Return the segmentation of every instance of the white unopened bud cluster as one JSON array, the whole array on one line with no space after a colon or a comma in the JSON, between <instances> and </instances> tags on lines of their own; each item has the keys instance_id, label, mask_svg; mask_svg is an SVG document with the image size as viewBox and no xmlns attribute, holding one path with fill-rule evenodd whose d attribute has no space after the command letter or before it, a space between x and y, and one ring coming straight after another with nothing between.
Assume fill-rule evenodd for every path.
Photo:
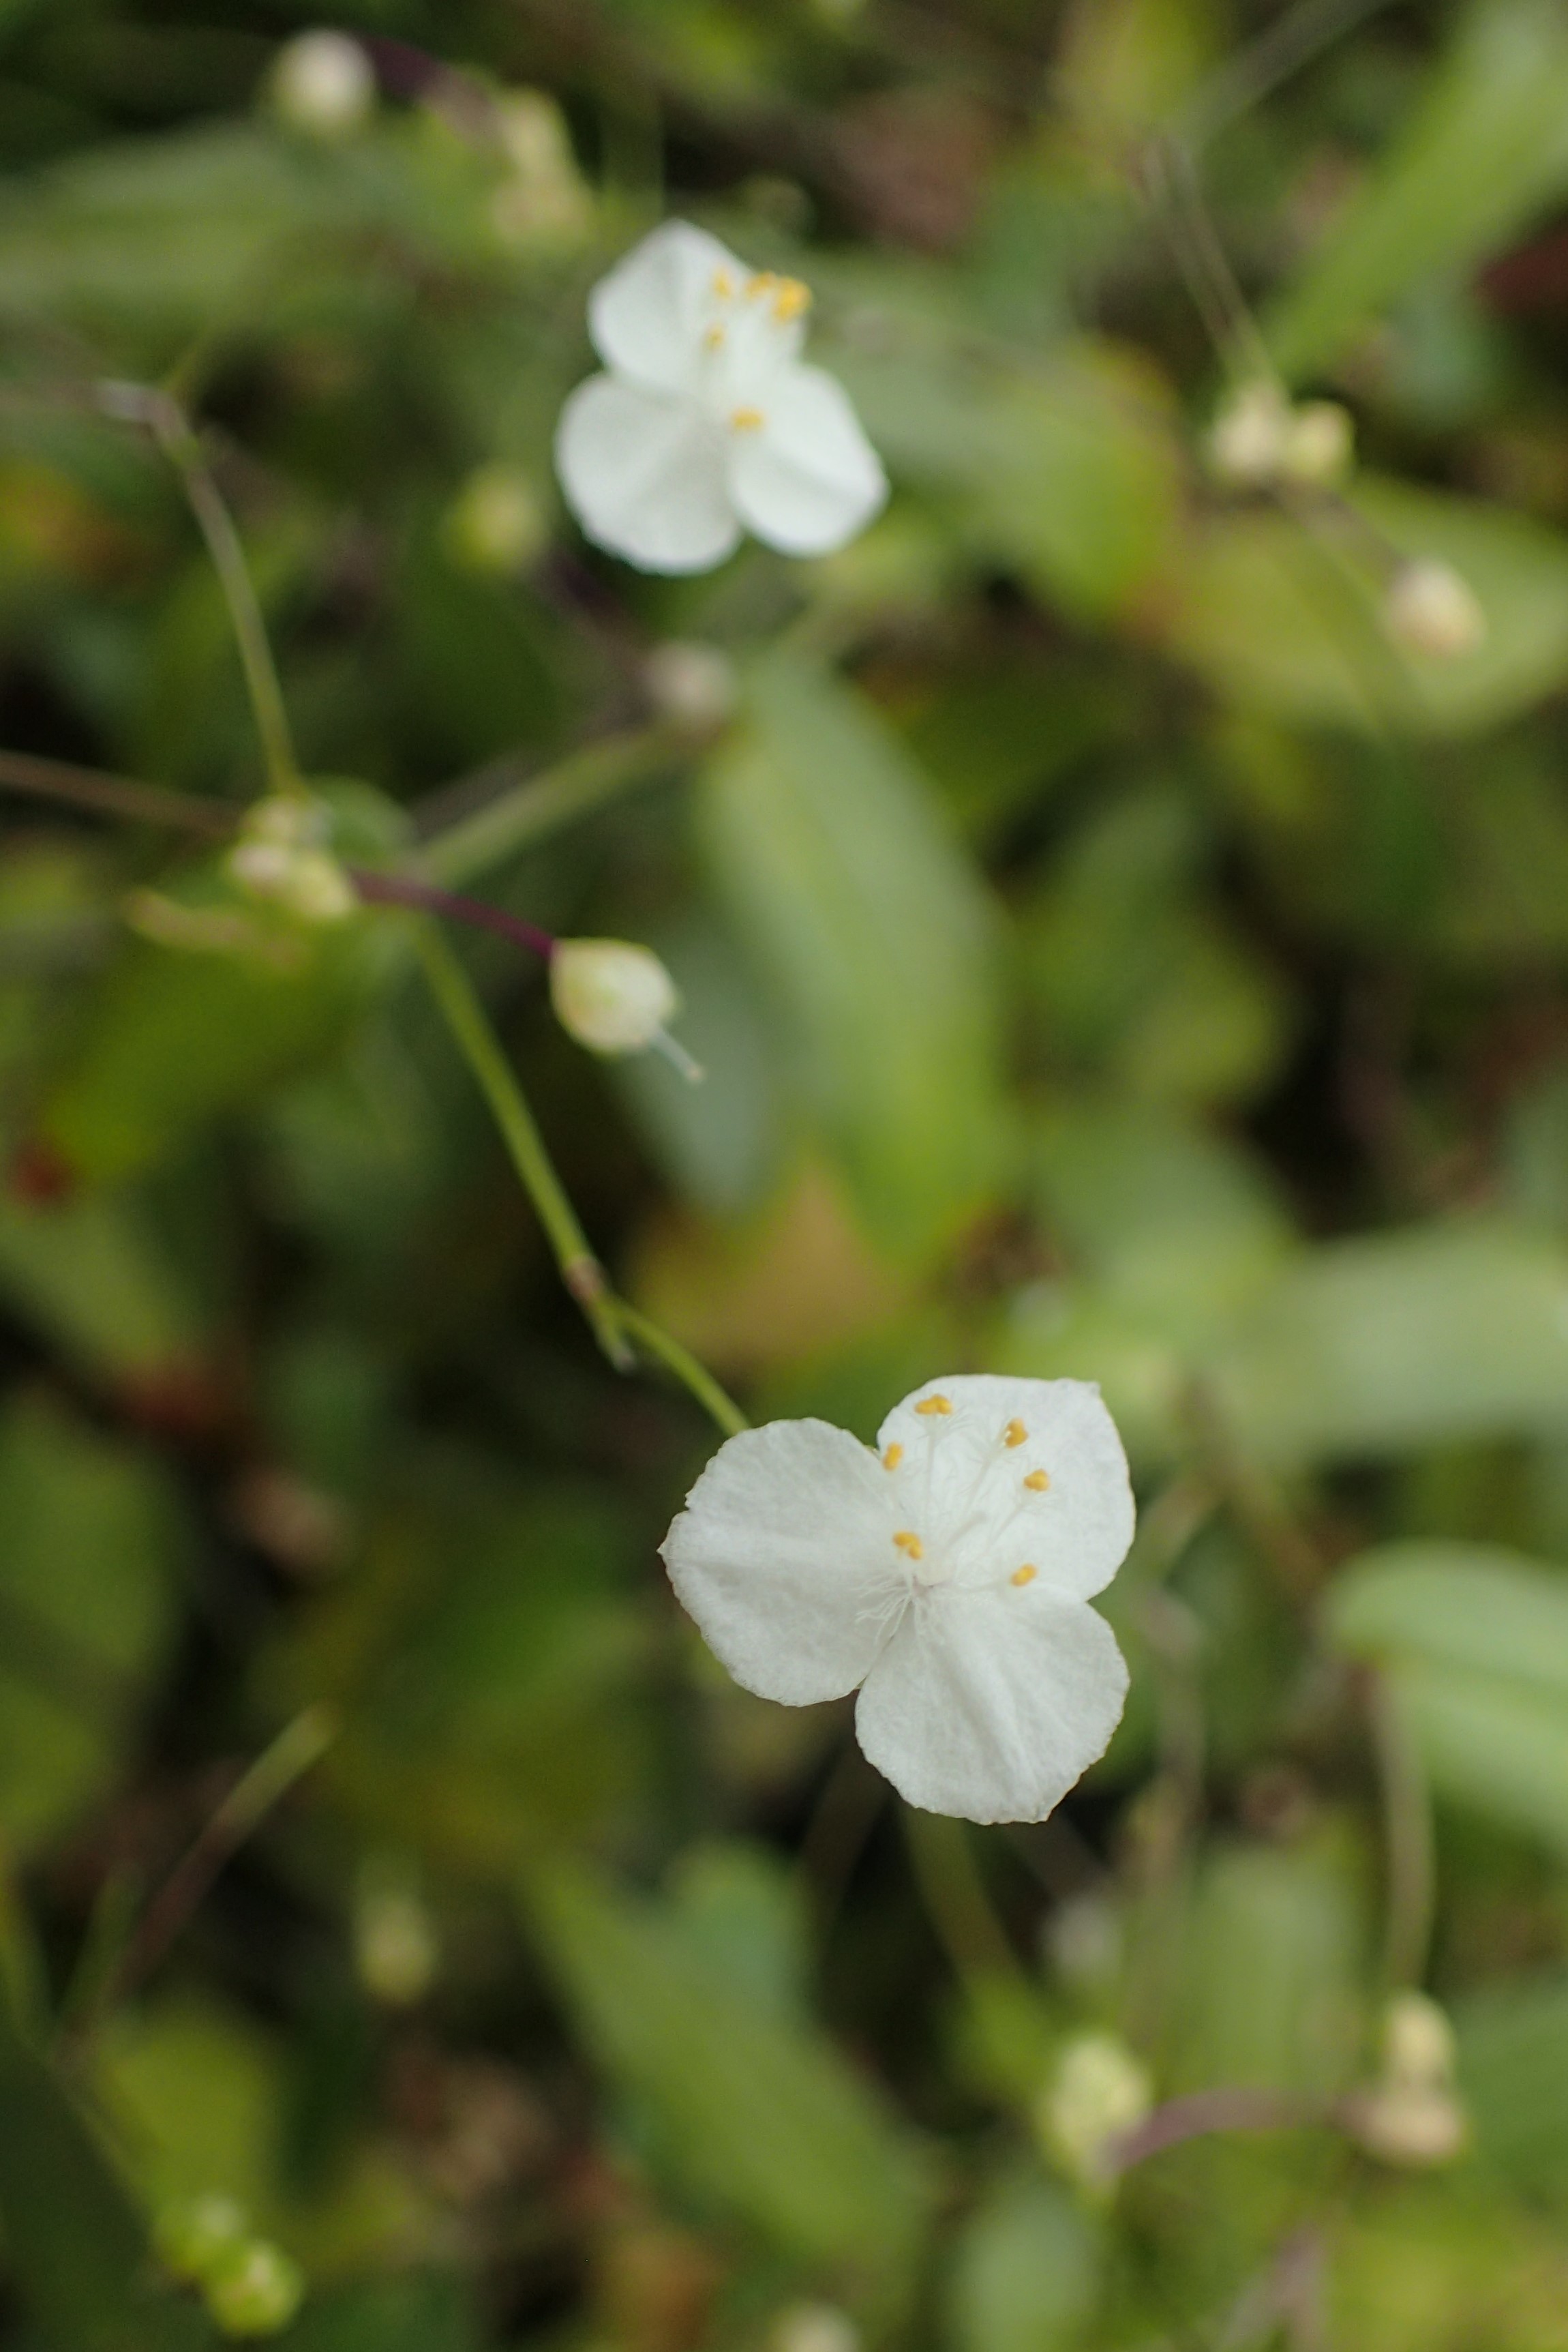
<instances>
[{"instance_id":1,"label":"white unopened bud cluster","mask_svg":"<svg viewBox=\"0 0 1568 2352\"><path fill-rule=\"evenodd\" d=\"M594 1053L615 1057L653 1048L665 1055L690 1081L701 1078L701 1069L668 1033L667 1024L678 1010L681 998L664 963L647 947L614 940L581 939L557 941L550 959L549 982L552 1007L568 1034Z\"/></svg>"},{"instance_id":2,"label":"white unopened bud cluster","mask_svg":"<svg viewBox=\"0 0 1568 2352\"><path fill-rule=\"evenodd\" d=\"M1380 2069L1373 2084L1353 2095L1347 2104L1348 2128L1363 2147L1383 2162L1398 2168L1422 2168L1448 2163L1461 2151L1468 2137L1468 2119L1454 2084L1455 2047L1453 2031L1443 2010L1425 1994L1408 1990L1393 1996L1384 2017Z\"/></svg>"},{"instance_id":3,"label":"white unopened bud cluster","mask_svg":"<svg viewBox=\"0 0 1568 2352\"><path fill-rule=\"evenodd\" d=\"M1354 458L1354 425L1348 412L1339 404L1322 399L1293 404L1279 383L1261 377L1241 386L1224 405L1212 425L1207 445L1207 464L1217 478L1234 489L1260 490L1283 484L1327 488L1343 479Z\"/></svg>"},{"instance_id":4,"label":"white unopened bud cluster","mask_svg":"<svg viewBox=\"0 0 1568 2352\"><path fill-rule=\"evenodd\" d=\"M268 91L276 115L289 129L308 138L328 142L348 139L368 123L376 104L376 78L371 60L361 44L339 31L320 29L305 32L287 42L274 59Z\"/></svg>"},{"instance_id":5,"label":"white unopened bud cluster","mask_svg":"<svg viewBox=\"0 0 1568 2352\"><path fill-rule=\"evenodd\" d=\"M1406 652L1437 661L1453 661L1478 649L1487 635L1484 610L1462 575L1440 558L1420 557L1400 564L1394 573L1384 598L1383 619L1387 635Z\"/></svg>"},{"instance_id":6,"label":"white unopened bud cluster","mask_svg":"<svg viewBox=\"0 0 1568 2352\"><path fill-rule=\"evenodd\" d=\"M650 698L660 714L681 725L702 730L719 727L732 715L739 697L739 683L734 662L719 647L697 641L669 640L653 648L643 664L643 681Z\"/></svg>"},{"instance_id":7,"label":"white unopened bud cluster","mask_svg":"<svg viewBox=\"0 0 1568 2352\"><path fill-rule=\"evenodd\" d=\"M1116 2143L1147 2117L1154 2100L1149 2073L1131 2049L1114 2033L1094 2031L1074 2036L1063 2047L1036 2108L1036 2124L1048 2154L1082 2187L1103 2191L1114 2177Z\"/></svg>"},{"instance_id":8,"label":"white unopened bud cluster","mask_svg":"<svg viewBox=\"0 0 1568 2352\"><path fill-rule=\"evenodd\" d=\"M253 2233L245 2208L229 2196L213 2193L168 2205L157 2215L153 2235L158 2258L171 2276L199 2289L213 2320L224 2335L240 2339L277 2335L293 2320L304 2297L304 2280L297 2263L276 2244Z\"/></svg>"},{"instance_id":9,"label":"white unopened bud cluster","mask_svg":"<svg viewBox=\"0 0 1568 2352\"><path fill-rule=\"evenodd\" d=\"M256 803L246 816L239 840L225 860L230 877L249 896L275 907L301 922L313 925L337 923L353 911L358 902L351 882L326 845L330 828L328 814L319 803L294 794L274 793Z\"/></svg>"}]
</instances>

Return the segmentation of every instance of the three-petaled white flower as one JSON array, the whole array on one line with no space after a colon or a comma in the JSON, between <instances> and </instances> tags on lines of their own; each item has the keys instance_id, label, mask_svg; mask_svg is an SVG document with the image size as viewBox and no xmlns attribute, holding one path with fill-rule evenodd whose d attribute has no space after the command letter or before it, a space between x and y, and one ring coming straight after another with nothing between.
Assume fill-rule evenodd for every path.
<instances>
[{"instance_id":1,"label":"three-petaled white flower","mask_svg":"<svg viewBox=\"0 0 1568 2352\"><path fill-rule=\"evenodd\" d=\"M983 1822L1042 1820L1104 1748L1122 1712L1127 1672L1110 1627L1086 1602L1112 1579L1132 1539L1134 1515L1125 1457L1113 1423L1092 1383L966 1375L926 1384L891 1411L873 1452L843 1430L817 1420L775 1423L728 1439L703 1473L661 1548L676 1593L733 1677L757 1694L788 1704L819 1703L860 1688L855 1726L862 1749L913 1806Z\"/></svg>"},{"instance_id":2,"label":"three-petaled white flower","mask_svg":"<svg viewBox=\"0 0 1568 2352\"><path fill-rule=\"evenodd\" d=\"M713 568L734 551L745 529L789 555L821 556L843 545L878 512L887 495L887 479L843 390L830 375L800 361L810 294L798 280L747 270L717 239L678 220L653 232L594 288L588 305L591 337L608 371L580 384L565 404L556 438L557 467L569 502L589 539L646 571L685 574Z\"/></svg>"}]
</instances>

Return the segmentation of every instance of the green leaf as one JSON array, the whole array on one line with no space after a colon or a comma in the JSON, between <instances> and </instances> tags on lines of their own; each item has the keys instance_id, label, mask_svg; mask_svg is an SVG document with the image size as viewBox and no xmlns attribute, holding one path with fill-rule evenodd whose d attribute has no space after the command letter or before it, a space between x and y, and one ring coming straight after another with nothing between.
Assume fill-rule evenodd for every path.
<instances>
[{"instance_id":1,"label":"green leaf","mask_svg":"<svg viewBox=\"0 0 1568 2352\"><path fill-rule=\"evenodd\" d=\"M777 1010L801 1088L838 1154L871 1235L891 1254L918 1256L942 1242L984 1199L998 1152L998 1031L989 911L977 878L934 812L925 782L862 698L798 658L776 653L753 672L740 735L714 760L702 781L698 825L716 886Z\"/></svg>"},{"instance_id":2,"label":"green leaf","mask_svg":"<svg viewBox=\"0 0 1568 2352\"><path fill-rule=\"evenodd\" d=\"M1516 2187L1532 2193L1568 2194L1568 1976L1560 1974L1488 1989L1457 2007L1454 2021L1458 2034L1459 2080L1480 2157Z\"/></svg>"},{"instance_id":3,"label":"green leaf","mask_svg":"<svg viewBox=\"0 0 1568 2352\"><path fill-rule=\"evenodd\" d=\"M132 1449L99 1436L49 1402L24 1397L13 1402L0 1423L0 1826L8 1843L33 1849L63 1827L111 1781L135 1717L167 1654L173 1630L174 1570L183 1534L172 1493L156 1465Z\"/></svg>"},{"instance_id":4,"label":"green leaf","mask_svg":"<svg viewBox=\"0 0 1568 2352\"><path fill-rule=\"evenodd\" d=\"M29 1206L0 1192L0 1293L11 1311L41 1333L63 1357L96 1381L149 1394L203 1368L210 1352L210 1331L193 1292L190 1276L154 1223L146 1202L132 1192L111 1191L75 1196L49 1205Z\"/></svg>"},{"instance_id":5,"label":"green leaf","mask_svg":"<svg viewBox=\"0 0 1568 2352\"><path fill-rule=\"evenodd\" d=\"M1296 518L1280 514L1224 514L1211 520L1195 541L1172 619L1172 645L1237 703L1294 721L1436 736L1469 737L1525 711L1568 679L1568 540L1541 523L1501 508L1366 475L1346 494L1387 546L1408 557L1437 557L1456 568L1481 604L1487 634L1474 650L1452 658L1407 656L1385 634L1377 613L1383 578L1355 541L1323 539Z\"/></svg>"},{"instance_id":6,"label":"green leaf","mask_svg":"<svg viewBox=\"0 0 1568 2352\"><path fill-rule=\"evenodd\" d=\"M590 2047L618 2090L646 2111L659 2153L676 2179L706 2202L743 2218L783 2252L837 2267L866 2291L893 2288L912 2256L928 2202L925 2157L825 2038L781 2015L771 1998L756 2003L706 1952L694 1948L689 1928L663 1906L622 1893L584 1869L565 1867L531 1878L525 1891L528 1914Z\"/></svg>"},{"instance_id":7,"label":"green leaf","mask_svg":"<svg viewBox=\"0 0 1568 2352\"><path fill-rule=\"evenodd\" d=\"M1384 1665L1434 1786L1441 1793L1568 1853L1568 1577L1498 1546L1411 1541L1385 1545L1362 1555L1337 1578L1328 1604L1328 1624L1344 1650Z\"/></svg>"},{"instance_id":8,"label":"green leaf","mask_svg":"<svg viewBox=\"0 0 1568 2352\"><path fill-rule=\"evenodd\" d=\"M994 392L965 431L977 458L971 488L976 522L988 546L1015 566L1043 598L1079 618L1102 621L1129 612L1172 562L1182 493L1182 467L1174 433L1168 387L1145 358L1108 344L1084 343L1032 375L1014 377Z\"/></svg>"},{"instance_id":9,"label":"green leaf","mask_svg":"<svg viewBox=\"0 0 1568 2352\"><path fill-rule=\"evenodd\" d=\"M486 2352L487 2338L482 2334L470 2289L463 2278L434 2272L360 2283L311 2297L289 2330L271 2340L275 2352Z\"/></svg>"},{"instance_id":10,"label":"green leaf","mask_svg":"<svg viewBox=\"0 0 1568 2352\"><path fill-rule=\"evenodd\" d=\"M1503 1223L1467 1220L1333 1244L1314 1251L1282 1279L1213 1359L1217 1394L1244 1444L1276 1461L1372 1458L1466 1438L1560 1433L1568 1425L1568 1257L1555 1243Z\"/></svg>"},{"instance_id":11,"label":"green leaf","mask_svg":"<svg viewBox=\"0 0 1568 2352\"><path fill-rule=\"evenodd\" d=\"M142 2224L79 2111L43 2060L23 2042L4 2003L0 2000L0 2210L8 2270L27 2312L53 2352L194 2352L217 2341L198 2307L166 2290L157 2280Z\"/></svg>"},{"instance_id":12,"label":"green leaf","mask_svg":"<svg viewBox=\"0 0 1568 2352\"><path fill-rule=\"evenodd\" d=\"M1334 227L1301 279L1276 302L1265 320L1266 336L1281 368L1293 379L1322 371L1402 289L1441 271L1459 275L1503 246L1568 184L1568 124L1563 100L1568 82L1568 26L1555 0L1482 0L1469 8L1446 58L1429 80L1405 134Z\"/></svg>"},{"instance_id":13,"label":"green leaf","mask_svg":"<svg viewBox=\"0 0 1568 2352\"><path fill-rule=\"evenodd\" d=\"M1099 2294L1100 2232L1079 2203L1031 2170L1009 2176L992 2185L967 2220L954 2249L946 2294L949 2336L957 2352L1051 2352L1081 2342Z\"/></svg>"}]
</instances>

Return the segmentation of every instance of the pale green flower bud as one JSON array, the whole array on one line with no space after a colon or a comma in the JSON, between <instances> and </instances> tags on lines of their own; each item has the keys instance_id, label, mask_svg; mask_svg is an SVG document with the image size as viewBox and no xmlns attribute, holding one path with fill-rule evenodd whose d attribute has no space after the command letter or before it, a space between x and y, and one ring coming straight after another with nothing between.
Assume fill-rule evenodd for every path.
<instances>
[{"instance_id":1,"label":"pale green flower bud","mask_svg":"<svg viewBox=\"0 0 1568 2352\"><path fill-rule=\"evenodd\" d=\"M1086 2032L1067 2042L1037 2107L1036 2121L1047 2149L1065 2169L1087 2188L1103 2188L1112 2176L1113 2144L1147 2117L1154 2100L1148 2071L1120 2037L1105 2032Z\"/></svg>"},{"instance_id":2,"label":"pale green flower bud","mask_svg":"<svg viewBox=\"0 0 1568 2352\"><path fill-rule=\"evenodd\" d=\"M1391 1999L1383 2021L1381 2069L1375 2081L1345 2102L1347 2127L1364 2148L1385 2163L1400 2168L1422 2168L1448 2162L1460 2153L1469 2136L1468 2119L1454 2085L1455 2042L1451 2024L1440 2006L1418 1991L1404 1990Z\"/></svg>"},{"instance_id":3,"label":"pale green flower bud","mask_svg":"<svg viewBox=\"0 0 1568 2352\"><path fill-rule=\"evenodd\" d=\"M196 2198L179 2200L160 2209L153 2224L153 2244L160 2262L175 2278L193 2283L202 2282L246 2242L249 2228L247 2213L234 2198L216 2192Z\"/></svg>"},{"instance_id":4,"label":"pale green flower bud","mask_svg":"<svg viewBox=\"0 0 1568 2352\"><path fill-rule=\"evenodd\" d=\"M1461 575L1448 563L1436 558L1416 558L1399 566L1389 585L1383 606L1384 624L1390 636L1408 652L1437 660L1453 660L1477 650L1487 635L1486 618L1478 599Z\"/></svg>"},{"instance_id":5,"label":"pale green flower bud","mask_svg":"<svg viewBox=\"0 0 1568 2352\"><path fill-rule=\"evenodd\" d=\"M481 466L470 474L444 517L443 537L447 551L463 568L485 574L514 574L528 570L545 551L549 539L549 522L528 476L517 467L499 462Z\"/></svg>"},{"instance_id":6,"label":"pale green flower bud","mask_svg":"<svg viewBox=\"0 0 1568 2352\"><path fill-rule=\"evenodd\" d=\"M574 940L559 941L551 957L549 980L552 1005L564 1028L579 1042L596 1053L614 1056L655 1047L670 1055L690 1076L700 1075L668 1034L666 1024L679 1008L679 994L663 962L647 947L610 940Z\"/></svg>"},{"instance_id":7,"label":"pale green flower bud","mask_svg":"<svg viewBox=\"0 0 1568 2352\"><path fill-rule=\"evenodd\" d=\"M224 2334L238 2338L275 2335L287 2326L298 2310L304 2295L304 2278L297 2264L278 2248L266 2241L252 2238L233 2251L204 2281L204 2297L214 2320Z\"/></svg>"},{"instance_id":8,"label":"pale green flower bud","mask_svg":"<svg viewBox=\"0 0 1568 2352\"><path fill-rule=\"evenodd\" d=\"M423 1999L434 1979L440 1958L434 1924L411 1872L384 1858L368 1865L361 1874L354 1914L354 1948L361 1979L373 1997L391 2007L407 2007Z\"/></svg>"},{"instance_id":9,"label":"pale green flower bud","mask_svg":"<svg viewBox=\"0 0 1568 2352\"><path fill-rule=\"evenodd\" d=\"M348 138L366 125L375 107L377 84L371 62L360 43L339 32L322 29L303 33L286 44L274 61L270 81L270 100L278 117L289 129L314 139L329 142Z\"/></svg>"},{"instance_id":10,"label":"pale green flower bud","mask_svg":"<svg viewBox=\"0 0 1568 2352\"><path fill-rule=\"evenodd\" d=\"M1351 469L1354 448L1354 423L1348 411L1339 403L1318 399L1302 404L1291 413L1280 460L1281 472L1292 482L1312 487L1330 488L1343 480Z\"/></svg>"},{"instance_id":11,"label":"pale green flower bud","mask_svg":"<svg viewBox=\"0 0 1568 2352\"><path fill-rule=\"evenodd\" d=\"M1278 478L1282 468L1291 425L1291 409L1279 384L1261 378L1239 388L1216 416L1209 433L1206 452L1211 470L1224 484L1239 488L1260 488Z\"/></svg>"},{"instance_id":12,"label":"pale green flower bud","mask_svg":"<svg viewBox=\"0 0 1568 2352\"><path fill-rule=\"evenodd\" d=\"M733 662L718 647L695 641L669 641L653 648L643 663L643 679L649 694L660 713L684 726L703 730L719 727L731 715L738 698L738 682Z\"/></svg>"},{"instance_id":13,"label":"pale green flower bud","mask_svg":"<svg viewBox=\"0 0 1568 2352\"><path fill-rule=\"evenodd\" d=\"M768 2333L769 2352L861 2352L862 2336L853 2319L839 2306L823 2302L803 2302L789 2306L778 2315Z\"/></svg>"},{"instance_id":14,"label":"pale green flower bud","mask_svg":"<svg viewBox=\"0 0 1568 2352\"><path fill-rule=\"evenodd\" d=\"M257 803L246 814L239 841L227 856L227 869L232 878L248 896L268 901L307 924L327 924L343 919L359 903L350 882L324 844L329 825L326 814L318 804L277 793Z\"/></svg>"}]
</instances>

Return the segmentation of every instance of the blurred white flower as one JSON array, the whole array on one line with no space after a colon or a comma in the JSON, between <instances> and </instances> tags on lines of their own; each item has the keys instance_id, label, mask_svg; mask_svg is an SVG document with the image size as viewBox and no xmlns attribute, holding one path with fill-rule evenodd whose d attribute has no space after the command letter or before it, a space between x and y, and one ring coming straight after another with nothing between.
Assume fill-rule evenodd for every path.
<instances>
[{"instance_id":1,"label":"blurred white flower","mask_svg":"<svg viewBox=\"0 0 1568 2352\"><path fill-rule=\"evenodd\" d=\"M711 569L734 551L745 530L787 554L815 557L843 546L880 509L887 495L886 478L843 390L830 375L800 361L810 295L798 280L747 270L718 240L688 224L672 221L647 237L594 289L588 310L591 338L608 370L580 385L566 403L556 438L556 460L567 498L589 539L645 571L684 574Z\"/></svg>"},{"instance_id":2,"label":"blurred white flower","mask_svg":"<svg viewBox=\"0 0 1568 2352\"><path fill-rule=\"evenodd\" d=\"M310 137L328 141L346 138L362 127L374 110L377 80L369 57L360 43L340 32L322 29L303 33L285 44L274 61L270 79L271 100L279 119L289 128Z\"/></svg>"},{"instance_id":3,"label":"blurred white flower","mask_svg":"<svg viewBox=\"0 0 1568 2352\"><path fill-rule=\"evenodd\" d=\"M664 716L685 726L705 730L720 726L734 711L739 697L739 682L735 664L719 647L695 641L670 640L652 649L643 666L643 681L651 700Z\"/></svg>"},{"instance_id":4,"label":"blurred white flower","mask_svg":"<svg viewBox=\"0 0 1568 2352\"><path fill-rule=\"evenodd\" d=\"M1389 635L1407 651L1437 660L1452 660L1478 649L1487 634L1485 615L1472 590L1454 567L1437 558L1415 558L1400 565L1393 576L1384 602L1383 618Z\"/></svg>"},{"instance_id":5,"label":"blurred white flower","mask_svg":"<svg viewBox=\"0 0 1568 2352\"><path fill-rule=\"evenodd\" d=\"M1109 1626L1086 1602L1113 1576L1133 1538L1134 1507L1121 1440L1094 1385L1079 1381L958 1376L918 1389L887 1415L874 1453L843 1430L820 1421L778 1422L727 1440L703 1473L661 1548L676 1593L735 1680L760 1696L795 1706L837 1698L860 1686L855 1728L862 1750L912 1805L983 1822L1044 1819L1105 1747L1123 1709L1127 1672Z\"/></svg>"},{"instance_id":6,"label":"blurred white flower","mask_svg":"<svg viewBox=\"0 0 1568 2352\"><path fill-rule=\"evenodd\" d=\"M1348 473L1354 455L1354 426L1349 413L1338 403L1318 399L1294 405L1276 381L1260 377L1241 385L1222 406L1210 429L1207 447L1210 469L1219 480L1238 489L1261 489L1283 481L1329 488Z\"/></svg>"},{"instance_id":7,"label":"blurred white flower","mask_svg":"<svg viewBox=\"0 0 1568 2352\"><path fill-rule=\"evenodd\" d=\"M1040 2102L1037 2119L1047 2147L1066 2170L1088 2188L1103 2187L1113 2175L1113 2145L1147 2117L1153 2104L1152 2085L1146 2069L1118 2035L1103 2032L1087 2032L1074 2037L1064 2045L1053 2074Z\"/></svg>"},{"instance_id":8,"label":"blurred white flower","mask_svg":"<svg viewBox=\"0 0 1568 2352\"><path fill-rule=\"evenodd\" d=\"M647 947L612 940L576 939L557 941L550 957L549 983L552 1005L560 1023L577 1041L601 1055L617 1056L653 1048L663 1052L690 1079L700 1077L702 1072L668 1033L667 1024L680 1007L679 994L664 963Z\"/></svg>"},{"instance_id":9,"label":"blurred white flower","mask_svg":"<svg viewBox=\"0 0 1568 2352\"><path fill-rule=\"evenodd\" d=\"M768 2352L861 2352L862 2336L852 2316L838 2305L818 2302L803 2302L787 2307L777 2315L768 2334Z\"/></svg>"}]
</instances>

